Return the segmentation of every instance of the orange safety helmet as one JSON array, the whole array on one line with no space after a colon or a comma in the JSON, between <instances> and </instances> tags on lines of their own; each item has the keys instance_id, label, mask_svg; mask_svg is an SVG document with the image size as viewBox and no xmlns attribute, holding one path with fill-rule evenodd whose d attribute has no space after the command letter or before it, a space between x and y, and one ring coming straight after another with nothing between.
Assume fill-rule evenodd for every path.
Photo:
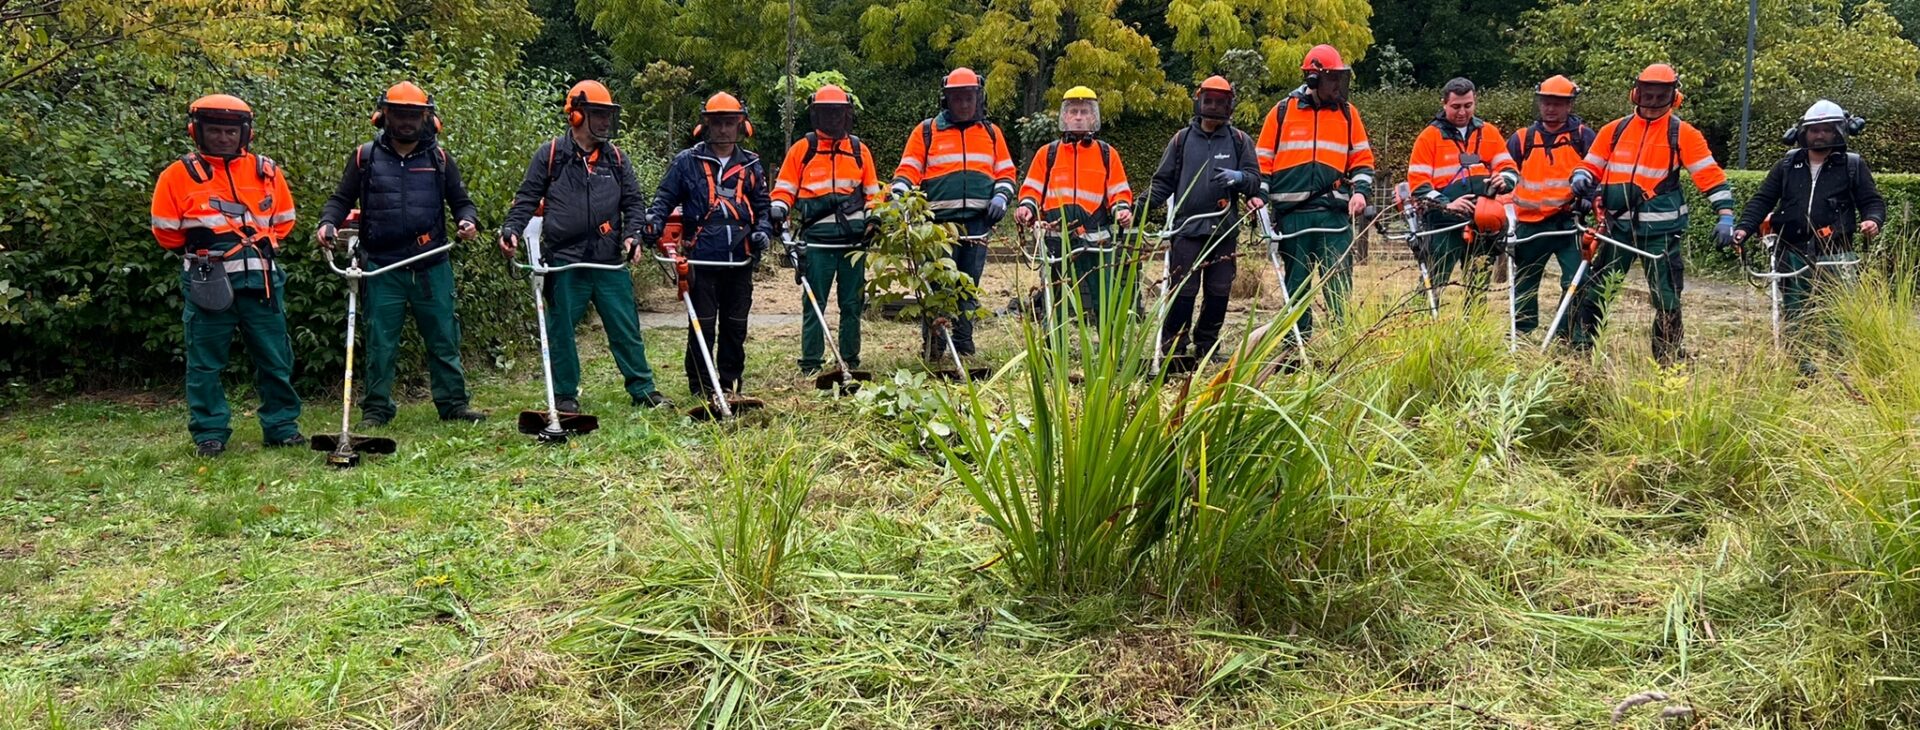
<instances>
[{"instance_id":1,"label":"orange safety helmet","mask_svg":"<svg viewBox=\"0 0 1920 730\"><path fill-rule=\"evenodd\" d=\"M235 96L224 94L214 94L201 97L190 104L188 116L188 132L197 147L204 148L200 136L200 123L236 125L242 128L240 149L243 153L249 149L253 136L254 113L247 103Z\"/></svg>"},{"instance_id":2,"label":"orange safety helmet","mask_svg":"<svg viewBox=\"0 0 1920 730\"><path fill-rule=\"evenodd\" d=\"M1321 44L1312 48L1305 56L1302 61L1301 70L1309 72L1318 71L1329 71L1350 70L1338 52L1333 46L1326 44Z\"/></svg>"},{"instance_id":3,"label":"orange safety helmet","mask_svg":"<svg viewBox=\"0 0 1920 730\"><path fill-rule=\"evenodd\" d=\"M754 132L746 107L738 98L727 92L719 92L708 98L701 111L702 117L725 115L739 115L743 122L743 131L746 137L752 137ZM696 124L692 132L693 137L698 138L703 136L705 129L705 123Z\"/></svg>"},{"instance_id":4,"label":"orange safety helmet","mask_svg":"<svg viewBox=\"0 0 1920 730\"><path fill-rule=\"evenodd\" d=\"M1233 86L1224 76L1214 75L1204 80L1196 91L1194 97L1195 116L1220 120L1230 119L1237 99ZM1217 103L1213 114L1208 114L1201 98L1210 94L1217 97L1225 96L1224 110Z\"/></svg>"},{"instance_id":5,"label":"orange safety helmet","mask_svg":"<svg viewBox=\"0 0 1920 730\"><path fill-rule=\"evenodd\" d=\"M809 120L814 129L830 137L837 138L846 136L850 133L853 121L853 102L849 94L841 87L831 84L822 86L809 97Z\"/></svg>"},{"instance_id":6,"label":"orange safety helmet","mask_svg":"<svg viewBox=\"0 0 1920 730\"><path fill-rule=\"evenodd\" d=\"M567 93L564 108L568 115L569 125L577 127L585 123L585 113L589 107L609 108L617 113L621 107L613 102L610 92L602 83L594 80L583 80L571 87Z\"/></svg>"},{"instance_id":7,"label":"orange safety helmet","mask_svg":"<svg viewBox=\"0 0 1920 730\"><path fill-rule=\"evenodd\" d=\"M1537 96L1555 97L1573 99L1577 97L1581 91L1578 85L1563 75L1555 75L1538 84L1535 91Z\"/></svg>"},{"instance_id":8,"label":"orange safety helmet","mask_svg":"<svg viewBox=\"0 0 1920 730\"><path fill-rule=\"evenodd\" d=\"M1673 97L1670 107L1677 109L1682 105L1685 96L1680 92L1681 81L1677 72L1671 65L1664 63L1655 63L1646 67L1634 80L1633 88L1630 92L1630 103L1639 106L1640 87L1644 85L1667 85L1673 87Z\"/></svg>"},{"instance_id":9,"label":"orange safety helmet","mask_svg":"<svg viewBox=\"0 0 1920 730\"><path fill-rule=\"evenodd\" d=\"M434 132L439 132L442 128L441 120L437 115L436 106L429 95L410 81L401 81L388 88L376 102L375 109L370 120L374 127L384 129L386 111L389 107L402 106L423 108L430 118Z\"/></svg>"},{"instance_id":10,"label":"orange safety helmet","mask_svg":"<svg viewBox=\"0 0 1920 730\"><path fill-rule=\"evenodd\" d=\"M947 74L943 79L943 89L971 88L979 88L985 86L982 77L968 67L958 67Z\"/></svg>"}]
</instances>

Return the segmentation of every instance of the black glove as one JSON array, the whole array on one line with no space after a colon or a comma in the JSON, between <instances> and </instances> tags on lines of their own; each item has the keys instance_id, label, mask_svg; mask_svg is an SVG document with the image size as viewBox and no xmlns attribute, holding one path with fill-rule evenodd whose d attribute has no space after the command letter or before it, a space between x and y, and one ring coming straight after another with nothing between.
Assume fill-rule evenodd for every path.
<instances>
[{"instance_id":1,"label":"black glove","mask_svg":"<svg viewBox=\"0 0 1920 730\"><path fill-rule=\"evenodd\" d=\"M663 234L662 225L657 219L650 215L643 218L640 227L640 233L642 240L650 244L657 244Z\"/></svg>"},{"instance_id":2,"label":"black glove","mask_svg":"<svg viewBox=\"0 0 1920 730\"><path fill-rule=\"evenodd\" d=\"M769 214L769 220L774 231L785 231L788 217L788 210L782 207L773 207Z\"/></svg>"},{"instance_id":3,"label":"black glove","mask_svg":"<svg viewBox=\"0 0 1920 730\"><path fill-rule=\"evenodd\" d=\"M863 246L870 243L878 237L880 230L880 225L878 221L870 217L866 221L864 226L862 242Z\"/></svg>"}]
</instances>

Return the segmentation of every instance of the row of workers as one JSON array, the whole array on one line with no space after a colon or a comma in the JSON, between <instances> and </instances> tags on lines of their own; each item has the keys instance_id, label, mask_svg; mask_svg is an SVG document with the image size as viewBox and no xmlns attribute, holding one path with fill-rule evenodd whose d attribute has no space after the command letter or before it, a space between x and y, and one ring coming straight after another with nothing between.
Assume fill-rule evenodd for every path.
<instances>
[{"instance_id":1,"label":"row of workers","mask_svg":"<svg viewBox=\"0 0 1920 730\"><path fill-rule=\"evenodd\" d=\"M1279 231L1328 230L1285 238L1279 247L1290 292L1322 276L1327 310L1338 317L1350 287L1353 223L1374 196L1374 155L1360 113L1347 99L1353 73L1334 48L1322 45L1302 60L1302 85L1269 110L1257 139L1232 125L1235 89L1222 77L1208 78L1195 93L1195 117L1168 140L1145 201L1135 201L1119 152L1101 139L1098 98L1084 86L1068 92L1061 107L1061 138L1038 149L1020 181L1003 131L984 116L984 80L964 67L943 77L940 113L913 127L888 187L882 188L871 149L853 134L853 104L843 89L823 86L809 101L812 131L789 147L777 175L769 178L756 154L740 145L754 130L744 105L725 92L706 101L692 147L676 155L650 199L616 144L620 108L598 81L576 83L564 100L568 130L536 148L497 238L503 253L515 254L534 215L543 215L543 258L547 264L640 262L656 252L691 263L688 288L709 344L689 329L684 365L692 393L709 398L696 347L714 348L722 390L740 388L755 264L773 239L789 232L804 245L797 267L822 302L839 286L838 355L852 368L861 362L862 259L855 253L876 233L872 208L890 194L919 189L936 219L961 231L952 260L977 282L987 259L986 236L1011 209L1020 224L1048 229L1049 257L1064 259L1063 249L1096 248L1142 211L1169 207L1172 297L1162 337L1168 355L1207 354L1219 343L1244 215L1264 208ZM1445 87L1442 110L1416 140L1407 175L1413 205L1432 230L1469 217L1477 197L1511 194L1524 232L1573 231L1576 199L1596 199L1608 234L1663 257L1646 266L1655 308L1654 351L1665 362L1680 357L1682 238L1688 213L1676 173L1684 168L1720 214L1715 239L1724 246L1746 240L1769 211L1795 256L1825 256L1847 248L1855 225L1870 235L1885 218L1864 162L1851 152L1822 167L1858 127L1856 118L1813 115L1798 126L1804 143L1777 166L1737 226L1732 192L1697 129L1671 115L1680 100L1678 75L1657 63L1634 81L1636 113L1593 131L1570 112L1578 88L1560 76L1538 86L1538 121L1508 137L1474 115L1474 88L1462 79ZM274 259L295 228L294 203L282 168L252 150L253 111L237 97L212 94L190 105L188 132L196 148L161 173L152 201L152 231L163 248L183 254L189 430L201 455L218 455L232 434L221 378L236 331L253 358L266 446L303 444L281 293L287 278ZM375 139L354 148L320 217L315 239L331 251L350 210L360 209L360 251L371 269L405 260L449 241L448 213L460 240L478 237L478 216L452 155L436 141L441 122L427 93L403 81L374 104ZM367 279L367 385L361 404L365 429L391 420L394 357L408 311L426 343L434 403L442 420L480 421L466 394L450 264L442 254L411 263L402 274ZM546 278L555 388L561 411L578 412L580 374L573 334L590 303L598 310L628 395L637 406L664 406L645 350L628 270L573 269ZM1569 234L1516 250L1524 330L1537 325L1535 293L1548 258L1569 270L1580 254ZM1571 329L1574 345L1588 348L1605 306L1604 287L1590 287ZM974 354L973 322L964 314L922 340L967 357ZM1442 282L1470 249L1460 236L1433 236L1425 250ZM799 368L818 371L827 345L820 321L805 313ZM1605 250L1591 256L1602 274L1623 274L1633 258ZM676 212L684 235L663 235Z\"/></svg>"}]
</instances>

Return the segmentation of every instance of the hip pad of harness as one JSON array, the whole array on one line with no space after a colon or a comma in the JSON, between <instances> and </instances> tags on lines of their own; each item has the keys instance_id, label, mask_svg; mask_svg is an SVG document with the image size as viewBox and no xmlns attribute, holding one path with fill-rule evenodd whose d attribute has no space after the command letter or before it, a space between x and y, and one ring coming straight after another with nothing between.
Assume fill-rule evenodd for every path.
<instances>
[{"instance_id":1,"label":"hip pad of harness","mask_svg":"<svg viewBox=\"0 0 1920 730\"><path fill-rule=\"evenodd\" d=\"M225 311L233 305L234 293L225 270L223 257L213 254L188 254L187 259L188 300L197 308L203 311L216 313Z\"/></svg>"}]
</instances>

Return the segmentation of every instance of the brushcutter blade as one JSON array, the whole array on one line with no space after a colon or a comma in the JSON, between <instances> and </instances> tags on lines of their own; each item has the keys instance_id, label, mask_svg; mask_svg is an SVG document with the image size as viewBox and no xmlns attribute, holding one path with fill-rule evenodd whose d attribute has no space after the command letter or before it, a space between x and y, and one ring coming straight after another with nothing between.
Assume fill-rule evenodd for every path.
<instances>
[{"instance_id":1,"label":"brushcutter blade","mask_svg":"<svg viewBox=\"0 0 1920 730\"><path fill-rule=\"evenodd\" d=\"M346 441L342 443L339 434L314 434L309 441L311 450L333 453L361 453L377 455L389 455L397 452L397 443L390 438L348 434Z\"/></svg>"},{"instance_id":2,"label":"brushcutter blade","mask_svg":"<svg viewBox=\"0 0 1920 730\"><path fill-rule=\"evenodd\" d=\"M860 382L870 382L875 378L871 372L860 370L837 370L819 374L814 379L814 385L817 390L840 390L849 394L857 392Z\"/></svg>"},{"instance_id":3,"label":"brushcutter blade","mask_svg":"<svg viewBox=\"0 0 1920 730\"><path fill-rule=\"evenodd\" d=\"M961 371L951 368L938 368L929 371L932 376L939 379L950 381L959 381L963 379ZM966 370L964 374L966 380L983 380L989 378L993 373L989 368L981 367L973 367Z\"/></svg>"}]
</instances>

